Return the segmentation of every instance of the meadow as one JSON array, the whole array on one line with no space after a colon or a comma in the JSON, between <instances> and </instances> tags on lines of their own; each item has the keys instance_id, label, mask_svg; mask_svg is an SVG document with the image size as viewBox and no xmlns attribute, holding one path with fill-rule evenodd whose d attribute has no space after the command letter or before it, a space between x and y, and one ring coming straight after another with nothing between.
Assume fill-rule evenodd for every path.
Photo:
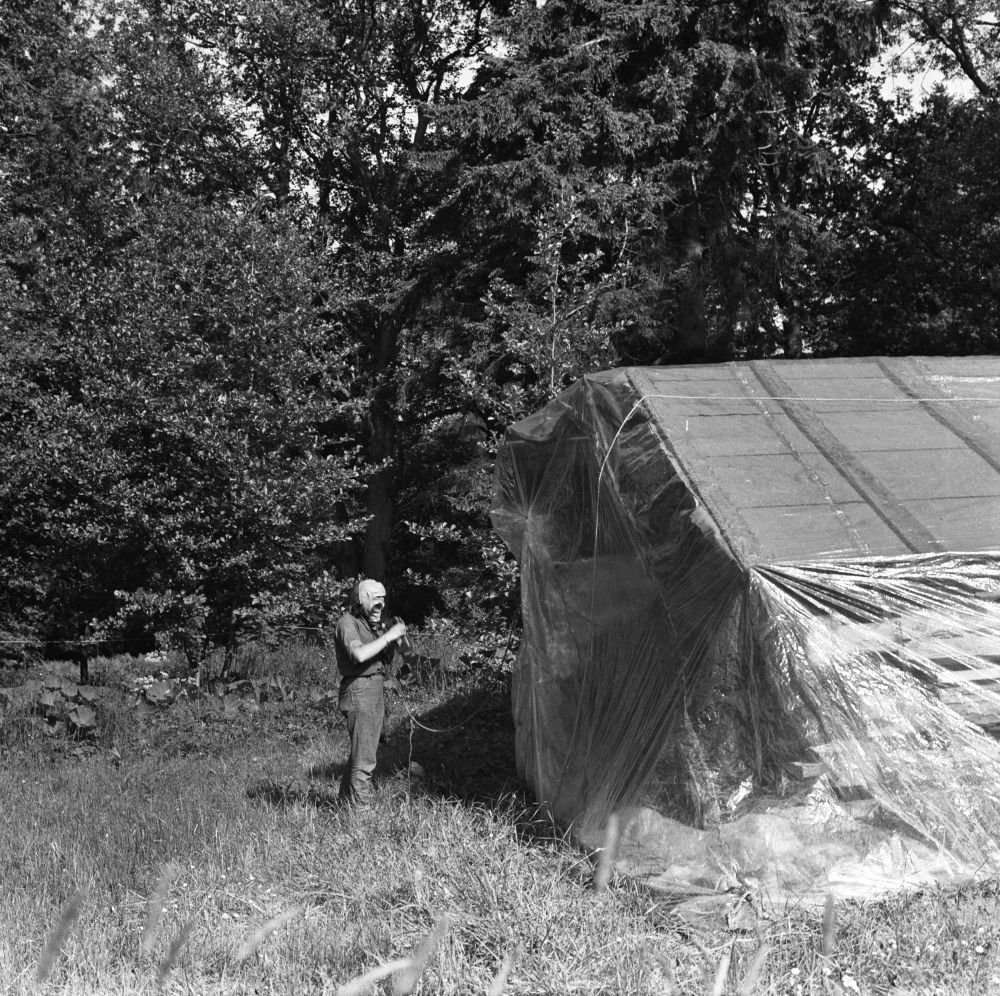
<instances>
[{"instance_id":1,"label":"meadow","mask_svg":"<svg viewBox=\"0 0 1000 996\"><path fill-rule=\"evenodd\" d=\"M154 705L136 681L144 663L127 658L97 662L96 727L82 733L44 718L29 698L0 697L0 993L256 993L625 994L1000 993L1000 891L990 882L957 892L918 892L877 903L829 905L824 916L792 909L763 918L701 914L617 876L599 854L584 853L538 813L515 773L506 678L424 673L410 677L392 711L376 804L369 810L345 810L336 804L336 787L348 742L331 694L332 678L317 650L299 647L256 656L243 682ZM0 671L9 686L32 674Z\"/></svg>"}]
</instances>

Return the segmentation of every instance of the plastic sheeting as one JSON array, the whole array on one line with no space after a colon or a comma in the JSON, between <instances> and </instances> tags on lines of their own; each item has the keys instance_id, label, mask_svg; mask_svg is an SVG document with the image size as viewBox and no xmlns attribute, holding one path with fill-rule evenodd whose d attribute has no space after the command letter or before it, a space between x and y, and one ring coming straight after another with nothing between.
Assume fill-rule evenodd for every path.
<instances>
[{"instance_id":1,"label":"plastic sheeting","mask_svg":"<svg viewBox=\"0 0 1000 996\"><path fill-rule=\"evenodd\" d=\"M586 378L543 410L510 428L498 458L494 524L520 561L524 631L513 691L517 755L522 774L557 821L598 844L611 813L625 814L619 864L661 887L685 891L752 889L773 900L831 891L853 896L1000 870L1000 747L987 731L1000 723L1000 359L807 360L613 371Z\"/></svg>"}]
</instances>

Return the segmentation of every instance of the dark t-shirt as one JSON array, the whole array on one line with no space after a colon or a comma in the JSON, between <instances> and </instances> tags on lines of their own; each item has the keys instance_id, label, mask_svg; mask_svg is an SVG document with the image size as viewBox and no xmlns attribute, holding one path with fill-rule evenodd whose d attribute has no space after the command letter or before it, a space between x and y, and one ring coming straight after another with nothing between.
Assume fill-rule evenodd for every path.
<instances>
[{"instance_id":1,"label":"dark t-shirt","mask_svg":"<svg viewBox=\"0 0 1000 996\"><path fill-rule=\"evenodd\" d=\"M391 643L382 651L361 665L350 656L350 648L356 641L363 645L378 639L380 635L372 630L366 619L347 612L342 615L336 623L334 640L338 669L345 678L350 678L380 674L384 675L389 674L395 650L395 643Z\"/></svg>"}]
</instances>

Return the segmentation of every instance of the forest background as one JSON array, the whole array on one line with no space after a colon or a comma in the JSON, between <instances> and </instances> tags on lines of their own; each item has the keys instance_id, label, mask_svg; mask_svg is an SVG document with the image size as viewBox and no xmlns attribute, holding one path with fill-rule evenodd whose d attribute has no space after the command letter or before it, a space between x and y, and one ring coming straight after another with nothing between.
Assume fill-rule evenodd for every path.
<instances>
[{"instance_id":1,"label":"forest background","mask_svg":"<svg viewBox=\"0 0 1000 996\"><path fill-rule=\"evenodd\" d=\"M397 612L445 636L501 631L516 612L516 567L489 527L493 458L504 429L587 372L622 364L676 363L773 356L996 352L1000 343L1000 30L995 9L981 0L548 0L41 0L0 3L0 659L177 648L196 663L214 648L281 639L331 622L355 576L385 578Z\"/></svg>"}]
</instances>

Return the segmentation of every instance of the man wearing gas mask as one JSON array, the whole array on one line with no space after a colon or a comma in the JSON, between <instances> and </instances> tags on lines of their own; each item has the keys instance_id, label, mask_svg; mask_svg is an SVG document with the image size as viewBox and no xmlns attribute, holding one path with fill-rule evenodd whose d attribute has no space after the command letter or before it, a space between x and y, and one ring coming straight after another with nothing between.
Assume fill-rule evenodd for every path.
<instances>
[{"instance_id":1,"label":"man wearing gas mask","mask_svg":"<svg viewBox=\"0 0 1000 996\"><path fill-rule=\"evenodd\" d=\"M406 637L406 626L400 619L390 620L389 628L382 629L386 594L384 586L378 581L362 580L352 590L350 609L338 619L335 630L335 646L338 668L341 674L339 705L346 719L350 740L350 756L339 794L342 802L353 805L371 805L372 775L376 767L377 749L385 716L384 679L392 674L392 663L399 644Z\"/></svg>"}]
</instances>

